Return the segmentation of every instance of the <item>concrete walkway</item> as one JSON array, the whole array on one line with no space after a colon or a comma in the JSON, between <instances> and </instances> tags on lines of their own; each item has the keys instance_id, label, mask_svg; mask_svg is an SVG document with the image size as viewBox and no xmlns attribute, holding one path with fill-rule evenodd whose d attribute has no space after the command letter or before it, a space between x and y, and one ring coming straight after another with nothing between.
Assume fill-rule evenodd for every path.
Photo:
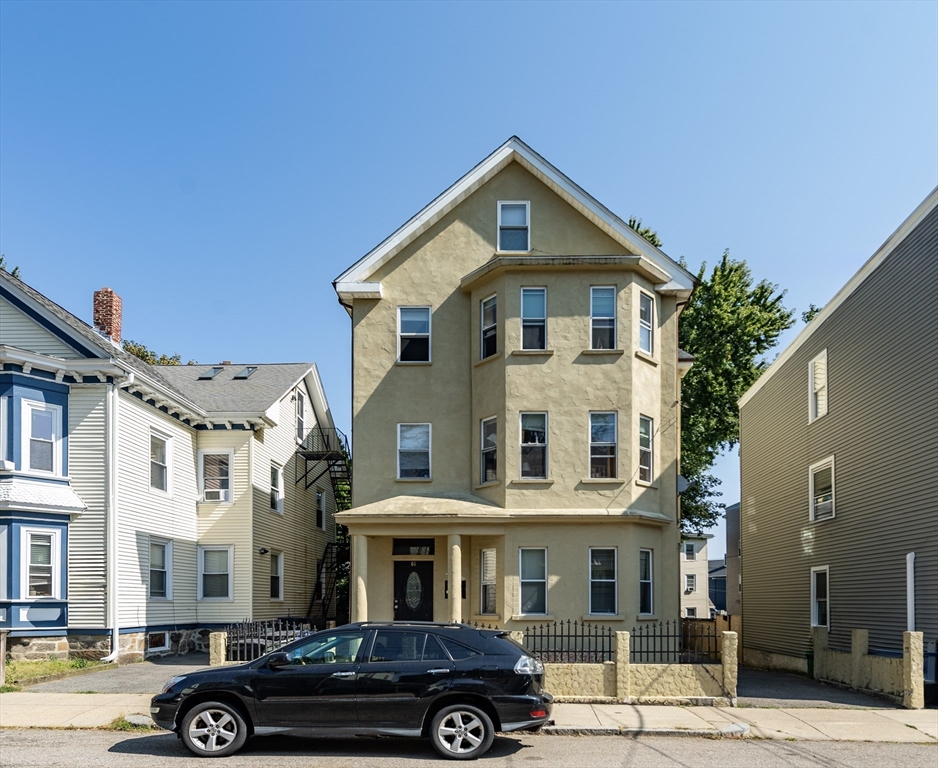
<instances>
[{"instance_id":1,"label":"concrete walkway","mask_svg":"<svg viewBox=\"0 0 938 768\"><path fill-rule=\"evenodd\" d=\"M659 706L613 704L556 704L554 710L554 725L544 729L544 733L562 735L679 735L717 737L756 737L774 739L938 743L938 710L789 708L777 709ZM120 716L149 715L150 694L106 694L60 693L27 691L0 694L0 728L103 728Z\"/></svg>"}]
</instances>

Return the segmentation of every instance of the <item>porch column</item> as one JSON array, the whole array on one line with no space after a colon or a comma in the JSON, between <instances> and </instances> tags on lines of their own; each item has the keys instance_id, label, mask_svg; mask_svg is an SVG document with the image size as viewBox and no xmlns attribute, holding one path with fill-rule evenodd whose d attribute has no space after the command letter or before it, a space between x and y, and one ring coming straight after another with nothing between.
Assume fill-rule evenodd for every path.
<instances>
[{"instance_id":1,"label":"porch column","mask_svg":"<svg viewBox=\"0 0 938 768\"><path fill-rule=\"evenodd\" d=\"M354 533L351 537L351 585L352 589L350 618L351 622L362 621L367 621L368 617L367 594L367 565L368 549L366 536Z\"/></svg>"},{"instance_id":2,"label":"porch column","mask_svg":"<svg viewBox=\"0 0 938 768\"><path fill-rule=\"evenodd\" d=\"M450 621L455 623L462 622L462 599L461 594L462 572L461 543L461 535L455 534L448 536L448 553L450 616Z\"/></svg>"}]
</instances>

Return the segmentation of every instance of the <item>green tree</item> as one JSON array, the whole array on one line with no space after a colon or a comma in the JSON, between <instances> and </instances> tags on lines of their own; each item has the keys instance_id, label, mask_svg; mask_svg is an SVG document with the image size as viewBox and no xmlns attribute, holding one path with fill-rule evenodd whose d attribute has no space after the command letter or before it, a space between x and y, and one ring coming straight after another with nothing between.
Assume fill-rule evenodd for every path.
<instances>
[{"instance_id":1,"label":"green tree","mask_svg":"<svg viewBox=\"0 0 938 768\"><path fill-rule=\"evenodd\" d=\"M127 352L152 365L179 365L181 361L181 355L177 353L171 356L156 353L148 348L143 344L128 339L124 339L121 344L122 348Z\"/></svg>"},{"instance_id":2,"label":"green tree","mask_svg":"<svg viewBox=\"0 0 938 768\"><path fill-rule=\"evenodd\" d=\"M811 303L806 311L802 312L801 317L802 321L807 324L811 322L817 314L821 312L823 308L815 305Z\"/></svg>"},{"instance_id":3,"label":"green tree","mask_svg":"<svg viewBox=\"0 0 938 768\"><path fill-rule=\"evenodd\" d=\"M4 254L0 254L0 271L8 272L6 265L6 259ZM20 279L21 272L19 266L14 266L10 272L11 276L15 278Z\"/></svg>"},{"instance_id":4,"label":"green tree","mask_svg":"<svg viewBox=\"0 0 938 768\"><path fill-rule=\"evenodd\" d=\"M642 220L634 216L630 216L627 225L646 240L656 247L660 248L662 244L657 232L649 228L642 225Z\"/></svg>"},{"instance_id":5,"label":"green tree","mask_svg":"<svg viewBox=\"0 0 938 768\"><path fill-rule=\"evenodd\" d=\"M708 472L719 454L735 446L739 438L738 399L755 381L769 364L764 355L778 343L779 336L794 324L794 313L782 304L785 292L765 280L755 283L746 262L731 259L727 249L708 277L705 262L697 275L699 284L682 314L679 325L679 347L695 356L694 365L683 379L681 387L681 473L691 484L681 496L683 533L700 532L716 523L725 505L717 502L719 480Z\"/></svg>"}]
</instances>

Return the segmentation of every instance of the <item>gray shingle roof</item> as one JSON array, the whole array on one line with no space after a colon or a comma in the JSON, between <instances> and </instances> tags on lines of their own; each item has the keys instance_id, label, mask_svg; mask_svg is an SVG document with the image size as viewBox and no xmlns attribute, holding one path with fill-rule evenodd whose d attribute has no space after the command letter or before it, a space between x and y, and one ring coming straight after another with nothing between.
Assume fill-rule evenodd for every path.
<instances>
[{"instance_id":1,"label":"gray shingle roof","mask_svg":"<svg viewBox=\"0 0 938 768\"><path fill-rule=\"evenodd\" d=\"M206 365L152 366L187 397L210 413L262 413L278 400L313 367L313 363L282 363L274 364L245 363L220 366L224 369L210 380L199 380L201 376L216 366ZM256 366L257 370L248 379L233 379L236 375L248 366Z\"/></svg>"}]
</instances>

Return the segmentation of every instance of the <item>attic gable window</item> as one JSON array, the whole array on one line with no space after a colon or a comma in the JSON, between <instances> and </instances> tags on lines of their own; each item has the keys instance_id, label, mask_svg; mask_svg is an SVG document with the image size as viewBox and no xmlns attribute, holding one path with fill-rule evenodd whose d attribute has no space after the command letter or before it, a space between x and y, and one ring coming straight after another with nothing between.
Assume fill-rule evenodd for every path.
<instances>
[{"instance_id":1,"label":"attic gable window","mask_svg":"<svg viewBox=\"0 0 938 768\"><path fill-rule=\"evenodd\" d=\"M503 252L530 252L530 228L529 224L530 202L524 201L498 201L498 251Z\"/></svg>"},{"instance_id":2,"label":"attic gable window","mask_svg":"<svg viewBox=\"0 0 938 768\"><path fill-rule=\"evenodd\" d=\"M199 376L197 380L212 380L216 376L222 371L224 370L224 366L215 366L210 369Z\"/></svg>"},{"instance_id":3,"label":"attic gable window","mask_svg":"<svg viewBox=\"0 0 938 768\"><path fill-rule=\"evenodd\" d=\"M257 370L257 366L247 366L233 377L235 379L247 379Z\"/></svg>"}]
</instances>

